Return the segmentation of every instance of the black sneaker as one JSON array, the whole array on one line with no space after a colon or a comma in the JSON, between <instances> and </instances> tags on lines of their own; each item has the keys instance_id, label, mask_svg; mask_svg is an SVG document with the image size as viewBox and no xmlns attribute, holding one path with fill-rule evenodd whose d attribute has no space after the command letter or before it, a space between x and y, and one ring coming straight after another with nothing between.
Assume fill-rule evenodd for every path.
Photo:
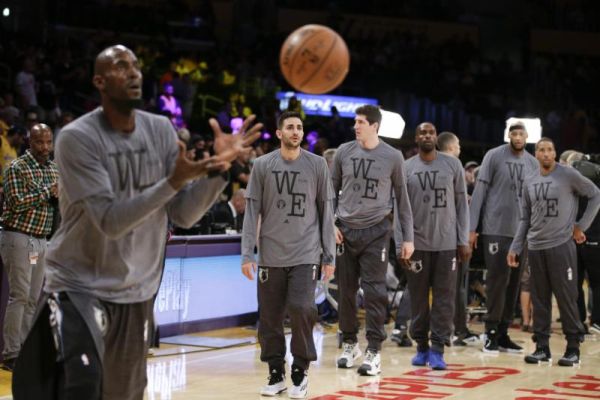
<instances>
[{"instance_id":1,"label":"black sneaker","mask_svg":"<svg viewBox=\"0 0 600 400\"><path fill-rule=\"evenodd\" d=\"M2 364L1 369L11 372L13 371L16 359L17 358L13 358L9 359L5 359Z\"/></svg>"},{"instance_id":2,"label":"black sneaker","mask_svg":"<svg viewBox=\"0 0 600 400\"><path fill-rule=\"evenodd\" d=\"M523 348L512 341L508 335L507 335L498 339L498 344L499 350L500 352L517 353L523 353Z\"/></svg>"},{"instance_id":3,"label":"black sneaker","mask_svg":"<svg viewBox=\"0 0 600 400\"><path fill-rule=\"evenodd\" d=\"M542 362L551 362L552 360L550 351L549 347L545 346L546 347L537 347L534 353L527 355L524 359L526 363L533 364L538 364Z\"/></svg>"},{"instance_id":4,"label":"black sneaker","mask_svg":"<svg viewBox=\"0 0 600 400\"><path fill-rule=\"evenodd\" d=\"M499 354L499 349L498 340L496 335L497 335L496 331L492 330L492 331L487 332L486 339L483 347L482 350L484 353L495 354Z\"/></svg>"},{"instance_id":5,"label":"black sneaker","mask_svg":"<svg viewBox=\"0 0 600 400\"><path fill-rule=\"evenodd\" d=\"M469 330L467 330L467 331L463 338L463 341L468 344L470 343L472 344L477 342L480 341L480 335Z\"/></svg>"},{"instance_id":6,"label":"black sneaker","mask_svg":"<svg viewBox=\"0 0 600 400\"><path fill-rule=\"evenodd\" d=\"M580 352L578 348L567 348L565 352L565 353L561 359L559 359L558 364L560 366L569 366L578 365L580 361L579 356L580 356Z\"/></svg>"},{"instance_id":7,"label":"black sneaker","mask_svg":"<svg viewBox=\"0 0 600 400\"><path fill-rule=\"evenodd\" d=\"M600 334L600 323L591 323L590 326L589 330L597 334Z\"/></svg>"},{"instance_id":8,"label":"black sneaker","mask_svg":"<svg viewBox=\"0 0 600 400\"><path fill-rule=\"evenodd\" d=\"M391 337L390 335L390 340L396 343L400 347L412 347L413 344L406 331L407 330L397 329L393 329Z\"/></svg>"},{"instance_id":9,"label":"black sneaker","mask_svg":"<svg viewBox=\"0 0 600 400\"><path fill-rule=\"evenodd\" d=\"M457 347L463 347L467 346L467 344L462 338L458 337L452 342L452 346Z\"/></svg>"}]
</instances>

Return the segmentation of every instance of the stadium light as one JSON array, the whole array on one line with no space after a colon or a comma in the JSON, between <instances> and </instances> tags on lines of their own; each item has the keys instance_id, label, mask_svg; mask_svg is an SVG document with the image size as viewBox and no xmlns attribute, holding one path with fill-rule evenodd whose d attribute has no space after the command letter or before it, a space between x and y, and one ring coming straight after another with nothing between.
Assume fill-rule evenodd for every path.
<instances>
[{"instance_id":1,"label":"stadium light","mask_svg":"<svg viewBox=\"0 0 600 400\"><path fill-rule=\"evenodd\" d=\"M527 143L537 143L541 139L542 135L542 131L541 120L538 118L515 118L513 117L506 120L506 125L504 133L504 141L507 142L509 141L509 128L513 123L521 121L524 124L528 134Z\"/></svg>"},{"instance_id":2,"label":"stadium light","mask_svg":"<svg viewBox=\"0 0 600 400\"><path fill-rule=\"evenodd\" d=\"M9 17L10 15L10 9L9 7L5 7L2 12L3 17Z\"/></svg>"},{"instance_id":3,"label":"stadium light","mask_svg":"<svg viewBox=\"0 0 600 400\"><path fill-rule=\"evenodd\" d=\"M406 124L400 114L394 112L388 111L381 109L382 116L382 120L381 125L379 129L378 136L385 137L395 139L399 139L402 137L404 130Z\"/></svg>"}]
</instances>

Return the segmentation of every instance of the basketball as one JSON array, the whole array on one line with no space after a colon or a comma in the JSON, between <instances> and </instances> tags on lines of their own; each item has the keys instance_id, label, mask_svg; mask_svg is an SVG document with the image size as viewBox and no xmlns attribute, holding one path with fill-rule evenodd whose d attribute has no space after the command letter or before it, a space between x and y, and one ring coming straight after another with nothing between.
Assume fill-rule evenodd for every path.
<instances>
[{"instance_id":1,"label":"basketball","mask_svg":"<svg viewBox=\"0 0 600 400\"><path fill-rule=\"evenodd\" d=\"M280 69L287 82L296 90L311 94L320 94L328 92L340 85L348 73L350 57L346 44L340 35L326 26L311 24L299 28L290 34L283 44L280 53Z\"/></svg>"}]
</instances>

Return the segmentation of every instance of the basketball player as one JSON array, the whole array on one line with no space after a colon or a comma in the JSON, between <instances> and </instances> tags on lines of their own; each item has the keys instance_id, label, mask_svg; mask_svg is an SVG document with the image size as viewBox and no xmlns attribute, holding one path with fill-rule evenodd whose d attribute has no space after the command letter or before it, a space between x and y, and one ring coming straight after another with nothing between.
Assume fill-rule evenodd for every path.
<instances>
[{"instance_id":1,"label":"basketball player","mask_svg":"<svg viewBox=\"0 0 600 400\"><path fill-rule=\"evenodd\" d=\"M572 366L579 363L579 347L585 332L579 317L577 307L577 263L575 242L579 244L586 242L585 232L590 226L600 208L600 191L593 182L586 178L574 169L557 163L554 144L550 138L542 138L536 145L536 157L540 165L540 171L527 178L523 190L523 197L519 227L508 253L507 262L512 267L518 267L518 255L522 254L525 240L527 237L529 262L531 274L530 286L534 312L534 339L537 348L534 353L525 357L526 363L550 362L551 358L549 340L551 329L552 293L556 298L560 312L562 327L567 343L566 351L557 364L564 366ZM588 198L586 209L579 220L575 221L578 209L579 196Z\"/></svg>"},{"instance_id":2,"label":"basketball player","mask_svg":"<svg viewBox=\"0 0 600 400\"><path fill-rule=\"evenodd\" d=\"M142 76L138 60L131 50L120 44L103 50L96 58L93 81L101 96L101 106L64 127L57 143L56 158L60 174L59 194L62 222L48 249L44 306L23 350L28 353L17 360L13 385L14 399L49 398L142 400L146 384L146 361L153 315L153 298L159 286L169 218L180 226L190 226L199 220L228 183L221 174L240 153L250 150L247 146L259 137L260 124L248 129L252 118L247 119L241 136L224 135L213 119L211 123L215 136L215 156L199 161L187 160L183 143L178 144L172 124L164 117L136 110L141 101Z\"/></svg>"},{"instance_id":3,"label":"basketball player","mask_svg":"<svg viewBox=\"0 0 600 400\"><path fill-rule=\"evenodd\" d=\"M468 207L466 195L466 183L462 165L456 157L436 150L437 135L435 126L428 122L422 122L416 129L415 138L418 148L418 154L406 161L407 190L413 212L414 226L415 251L409 263L410 269L407 276L411 302L411 336L417 343L417 353L411 363L416 366L430 365L432 369L439 370L447 369L443 356L444 345L449 342L452 334L458 264L470 259L471 251L469 244ZM431 311L429 304L429 294L431 288L433 297ZM429 334L431 330L431 349L429 343Z\"/></svg>"},{"instance_id":4,"label":"basketball player","mask_svg":"<svg viewBox=\"0 0 600 400\"><path fill-rule=\"evenodd\" d=\"M411 208L408 199L404 174L404 158L400 152L379 139L377 133L383 119L378 106L367 105L357 108L354 125L356 140L344 144L337 149L332 168L333 191L338 195L336 213L339 222L336 231L336 242L343 247L343 254L337 257L337 274L339 289L339 324L343 340L343 352L337 362L339 368L351 368L361 353L357 343L358 324L357 317L356 294L359 287L359 277L364 293L366 316L366 335L368 343L364 361L357 371L362 375L378 375L381 370L380 344L387 338L384 327L388 299L385 278L387 267L390 238L392 231L392 189L395 195L397 212L393 215L398 219L399 232L396 238L400 250L398 254L404 260L409 259L414 251Z\"/></svg>"},{"instance_id":5,"label":"basketball player","mask_svg":"<svg viewBox=\"0 0 600 400\"><path fill-rule=\"evenodd\" d=\"M259 216L262 220L258 239L260 251L258 265L258 299L260 311L258 334L261 350L261 360L269 365L269 383L259 391L262 395L273 396L286 390L284 362L286 351L283 322L287 310L291 320L292 335L291 342L291 352L294 358L291 370L292 387L287 395L291 398L304 398L307 394L307 372L310 362L317 359L312 331L317 315L315 300L315 287L320 274L324 280L330 279L334 271L335 236L332 199L334 198L326 160L300 148L303 136L303 126L301 115L296 112L287 111L280 114L276 133L281 142L280 150L271 152L255 160L246 194L247 201L242 238L242 271L248 279L253 279L257 264L254 257Z\"/></svg>"},{"instance_id":6,"label":"basketball player","mask_svg":"<svg viewBox=\"0 0 600 400\"><path fill-rule=\"evenodd\" d=\"M470 243L472 248L476 247L478 226L481 217L480 231L483 239L485 264L488 270L486 279L487 313L485 318L486 340L482 350L487 353L498 354L499 351L521 353L524 349L511 340L508 334L508 327L512 319L518 295L520 268L510 268L506 262L506 255L517 229L519 214L519 200L521 196L524 178L540 168L535 158L525 151L525 147L528 134L523 122L515 122L509 128L509 143L495 148L487 152L481 165L470 205ZM521 264L525 263L525 257L521 257Z\"/></svg>"}]
</instances>

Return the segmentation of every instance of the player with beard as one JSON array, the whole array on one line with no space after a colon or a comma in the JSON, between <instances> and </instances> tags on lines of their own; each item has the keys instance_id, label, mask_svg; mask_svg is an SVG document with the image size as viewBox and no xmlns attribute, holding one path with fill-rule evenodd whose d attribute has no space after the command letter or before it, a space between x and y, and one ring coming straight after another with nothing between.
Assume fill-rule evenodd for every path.
<instances>
[{"instance_id":1,"label":"player with beard","mask_svg":"<svg viewBox=\"0 0 600 400\"><path fill-rule=\"evenodd\" d=\"M317 315L315 300L315 289L319 274L325 280L331 279L334 271L335 237L332 201L334 197L326 160L300 148L303 136L303 124L299 113L286 111L278 119L277 137L281 140L280 150L271 152L255 160L246 194L247 201L242 238L242 272L247 278L252 280L257 269L254 253L257 237L257 227L260 215L261 224L259 237L258 286L259 319L258 336L261 347L261 360L269 365L269 383L260 390L261 395L273 396L286 390L284 362L286 353L286 347L283 322L287 309L291 322L291 351L293 358L291 369L292 387L287 396L291 398L306 398L308 384L307 373L310 362L318 359L312 334Z\"/></svg>"},{"instance_id":2,"label":"player with beard","mask_svg":"<svg viewBox=\"0 0 600 400\"><path fill-rule=\"evenodd\" d=\"M508 253L507 262L511 267L518 267L517 256L523 252L526 237L529 251L528 255L531 272L531 294L534 312L534 338L536 349L534 353L525 357L525 362L534 364L551 361L551 354L549 346L552 316L552 293L556 297L563 330L567 343L566 351L557 364L564 366L572 366L580 362L579 348L585 332L577 311L577 263L575 242L579 244L586 242L585 231L590 227L600 207L600 191L593 182L574 169L557 163L554 145L551 139L543 138L536 144L536 157L540 165L540 172L526 178L521 205L521 217L517 232ZM588 199L587 205L579 220L576 220L580 196Z\"/></svg>"},{"instance_id":3,"label":"player with beard","mask_svg":"<svg viewBox=\"0 0 600 400\"><path fill-rule=\"evenodd\" d=\"M146 384L146 357L152 334L154 297L158 290L162 273L168 219L185 228L193 225L215 201L228 182L221 174L239 154L250 150L249 145L260 136L260 123L249 129L252 118L247 119L239 135L224 135L215 120L210 121L215 137L215 156L199 161L187 159L184 143L177 141L176 132L167 118L135 109L142 99L142 75L137 57L131 50L119 44L101 51L95 61L93 81L101 96L101 106L62 128L56 147L56 159L60 173L59 196L62 222L48 249L45 292L38 318L15 366L13 389L15 399L56 398L142 400Z\"/></svg>"},{"instance_id":4,"label":"player with beard","mask_svg":"<svg viewBox=\"0 0 600 400\"><path fill-rule=\"evenodd\" d=\"M509 143L497 147L487 152L481 165L470 205L470 246L475 249L477 242L477 232L481 232L485 262L487 269L486 287L487 301L487 313L485 317L486 340L482 350L487 353L497 354L501 351L519 353L523 351L522 347L512 341L508 334L508 327L511 323L518 295L520 272L526 260L526 255L521 256L519 268L510 268L506 261L508 250L517 229L519 218L519 210L524 178L540 169L536 159L525 150L528 134L523 122L515 122L509 128Z\"/></svg>"},{"instance_id":5,"label":"player with beard","mask_svg":"<svg viewBox=\"0 0 600 400\"><path fill-rule=\"evenodd\" d=\"M409 263L400 263L408 267L407 277L411 303L411 336L417 343L417 353L412 360L412 365L421 366L429 364L432 369L441 370L447 369L443 356L444 345L449 342L452 333L458 263L468 261L471 255L469 240L468 209L464 171L461 163L457 158L436 150L437 135L435 126L428 122L422 122L416 129L415 138L419 153L406 161L407 189L413 213L415 250ZM429 301L430 288L432 292L432 304L430 310ZM401 234L396 228L395 233Z\"/></svg>"}]
</instances>

